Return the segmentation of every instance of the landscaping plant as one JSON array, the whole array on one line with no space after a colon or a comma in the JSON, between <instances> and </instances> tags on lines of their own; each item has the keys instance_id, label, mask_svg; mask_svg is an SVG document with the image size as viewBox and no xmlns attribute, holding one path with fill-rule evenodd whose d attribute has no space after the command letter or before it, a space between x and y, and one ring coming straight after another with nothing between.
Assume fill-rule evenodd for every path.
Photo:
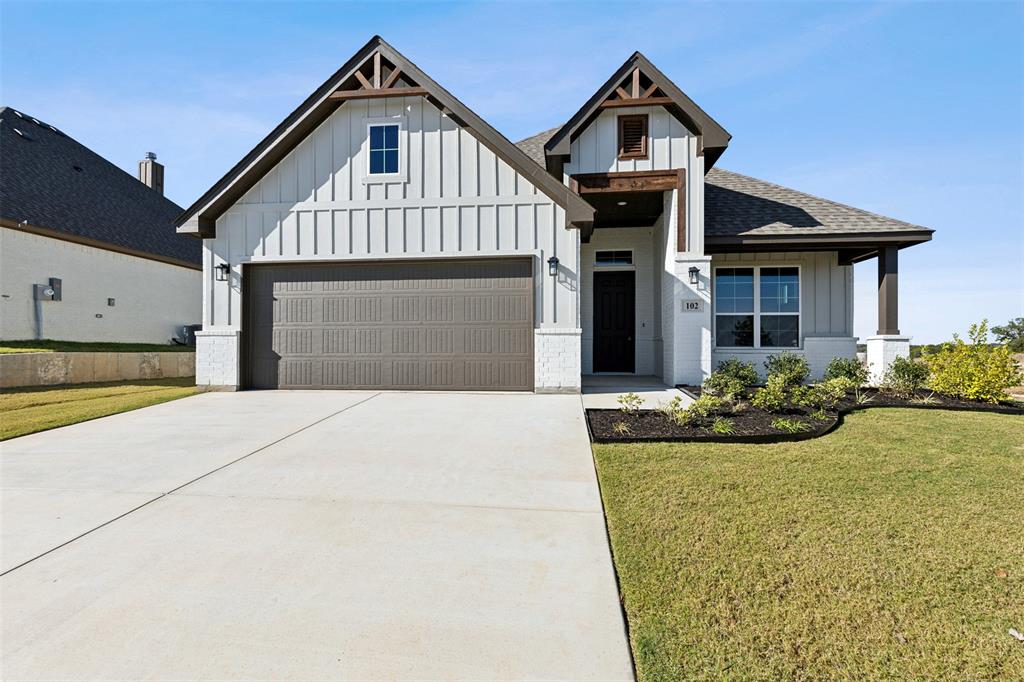
<instances>
[{"instance_id":1,"label":"landscaping plant","mask_svg":"<svg viewBox=\"0 0 1024 682\"><path fill-rule=\"evenodd\" d=\"M620 411L627 414L636 414L640 409L644 401L640 396L633 392L629 392L618 396L617 401L620 405Z\"/></svg>"},{"instance_id":2,"label":"landscaping plant","mask_svg":"<svg viewBox=\"0 0 1024 682\"><path fill-rule=\"evenodd\" d=\"M829 380L839 378L845 378L851 380L857 388L867 383L869 374L867 367L855 358L846 358L836 357L829 362L824 373L824 379Z\"/></svg>"},{"instance_id":3,"label":"landscaping plant","mask_svg":"<svg viewBox=\"0 0 1024 682\"><path fill-rule=\"evenodd\" d=\"M965 342L954 333L954 341L943 345L942 349L933 354L924 354L924 361L931 374L928 383L932 389L940 393L963 399L997 403L1007 400L1006 388L1024 383L1024 376L1011 354L1009 346L989 346L988 341L987 320L969 327L970 344Z\"/></svg>"},{"instance_id":4,"label":"landscaping plant","mask_svg":"<svg viewBox=\"0 0 1024 682\"><path fill-rule=\"evenodd\" d=\"M693 425L701 425L705 424L715 416L724 406L724 401L715 396L705 394L696 399L684 410L679 415L681 423Z\"/></svg>"},{"instance_id":5,"label":"landscaping plant","mask_svg":"<svg viewBox=\"0 0 1024 682\"><path fill-rule=\"evenodd\" d=\"M807 380L810 370L805 357L785 351L778 354L769 355L763 363L769 380L773 375L782 377L787 387L801 385Z\"/></svg>"},{"instance_id":6,"label":"landscaping plant","mask_svg":"<svg viewBox=\"0 0 1024 682\"><path fill-rule=\"evenodd\" d=\"M749 388L759 383L760 379L753 363L749 362L744 362L735 357L732 357L719 363L715 372L732 378L742 383L744 388Z\"/></svg>"},{"instance_id":7,"label":"landscaping plant","mask_svg":"<svg viewBox=\"0 0 1024 682\"><path fill-rule=\"evenodd\" d=\"M711 428L714 433L721 435L731 435L735 433L735 429L731 420L725 417L716 417Z\"/></svg>"},{"instance_id":8,"label":"landscaping plant","mask_svg":"<svg viewBox=\"0 0 1024 682\"><path fill-rule=\"evenodd\" d=\"M785 407L787 399L787 385L785 376L778 374L774 374L769 376L768 380L765 386L757 390L752 397L751 402L755 407L768 412L780 412Z\"/></svg>"},{"instance_id":9,"label":"landscaping plant","mask_svg":"<svg viewBox=\"0 0 1024 682\"><path fill-rule=\"evenodd\" d=\"M927 384L929 373L929 367L925 364L905 357L896 357L884 374L881 386L882 390L898 398L907 399L912 397Z\"/></svg>"},{"instance_id":10,"label":"landscaping plant","mask_svg":"<svg viewBox=\"0 0 1024 682\"><path fill-rule=\"evenodd\" d=\"M772 427L785 432L793 434L807 431L810 427L805 423L796 419L778 418L771 422Z\"/></svg>"}]
</instances>

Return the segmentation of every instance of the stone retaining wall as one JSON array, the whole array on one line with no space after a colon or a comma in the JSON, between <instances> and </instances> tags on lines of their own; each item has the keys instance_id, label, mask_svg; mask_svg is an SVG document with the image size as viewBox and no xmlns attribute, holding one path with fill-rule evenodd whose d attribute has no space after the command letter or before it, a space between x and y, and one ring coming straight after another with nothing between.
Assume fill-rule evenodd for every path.
<instances>
[{"instance_id":1,"label":"stone retaining wall","mask_svg":"<svg viewBox=\"0 0 1024 682\"><path fill-rule=\"evenodd\" d=\"M73 384L144 379L190 377L195 375L195 354L191 352L41 352L0 354L0 388Z\"/></svg>"}]
</instances>

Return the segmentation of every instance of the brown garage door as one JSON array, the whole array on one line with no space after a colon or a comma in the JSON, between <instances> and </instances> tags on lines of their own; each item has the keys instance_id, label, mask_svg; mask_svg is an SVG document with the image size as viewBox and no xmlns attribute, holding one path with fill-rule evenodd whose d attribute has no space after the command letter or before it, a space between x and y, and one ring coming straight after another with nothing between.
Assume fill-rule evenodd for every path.
<instances>
[{"instance_id":1,"label":"brown garage door","mask_svg":"<svg viewBox=\"0 0 1024 682\"><path fill-rule=\"evenodd\" d=\"M245 279L247 308L245 321L247 385L253 388L511 390L533 390L533 307L532 262L528 259L347 263L247 266Z\"/></svg>"}]
</instances>

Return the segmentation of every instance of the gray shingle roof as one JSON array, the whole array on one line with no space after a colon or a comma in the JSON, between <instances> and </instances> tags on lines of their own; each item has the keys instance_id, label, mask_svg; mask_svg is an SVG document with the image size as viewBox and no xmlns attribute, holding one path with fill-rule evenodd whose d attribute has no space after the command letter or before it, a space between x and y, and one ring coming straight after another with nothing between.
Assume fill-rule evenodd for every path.
<instances>
[{"instance_id":1,"label":"gray shingle roof","mask_svg":"<svg viewBox=\"0 0 1024 682\"><path fill-rule=\"evenodd\" d=\"M768 182L718 168L712 168L705 177L705 235L709 237L768 236L795 236L854 235L872 233L890 233L931 231L921 226L875 214ZM559 128L555 128L522 140L516 144L540 165L544 166L544 144Z\"/></svg>"},{"instance_id":2,"label":"gray shingle roof","mask_svg":"<svg viewBox=\"0 0 1024 682\"><path fill-rule=\"evenodd\" d=\"M201 264L201 243L196 239L176 233L174 220L182 211L181 207L68 136L22 112L4 106L0 110L0 217L19 223L24 221L32 225L163 257L197 264Z\"/></svg>"}]
</instances>

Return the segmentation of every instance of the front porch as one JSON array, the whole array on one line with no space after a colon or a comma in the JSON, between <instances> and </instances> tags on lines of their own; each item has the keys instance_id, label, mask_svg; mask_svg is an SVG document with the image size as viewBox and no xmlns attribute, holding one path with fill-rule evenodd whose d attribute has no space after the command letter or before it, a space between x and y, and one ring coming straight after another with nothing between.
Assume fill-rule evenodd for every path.
<instances>
[{"instance_id":1,"label":"front porch","mask_svg":"<svg viewBox=\"0 0 1024 682\"><path fill-rule=\"evenodd\" d=\"M676 398L680 398L682 407L686 407L694 401L689 395L674 387L664 384L660 377L645 375L584 375L582 379L582 398L585 409L618 409L620 406L617 400L618 396L632 392L643 398L643 409L653 409Z\"/></svg>"}]
</instances>

